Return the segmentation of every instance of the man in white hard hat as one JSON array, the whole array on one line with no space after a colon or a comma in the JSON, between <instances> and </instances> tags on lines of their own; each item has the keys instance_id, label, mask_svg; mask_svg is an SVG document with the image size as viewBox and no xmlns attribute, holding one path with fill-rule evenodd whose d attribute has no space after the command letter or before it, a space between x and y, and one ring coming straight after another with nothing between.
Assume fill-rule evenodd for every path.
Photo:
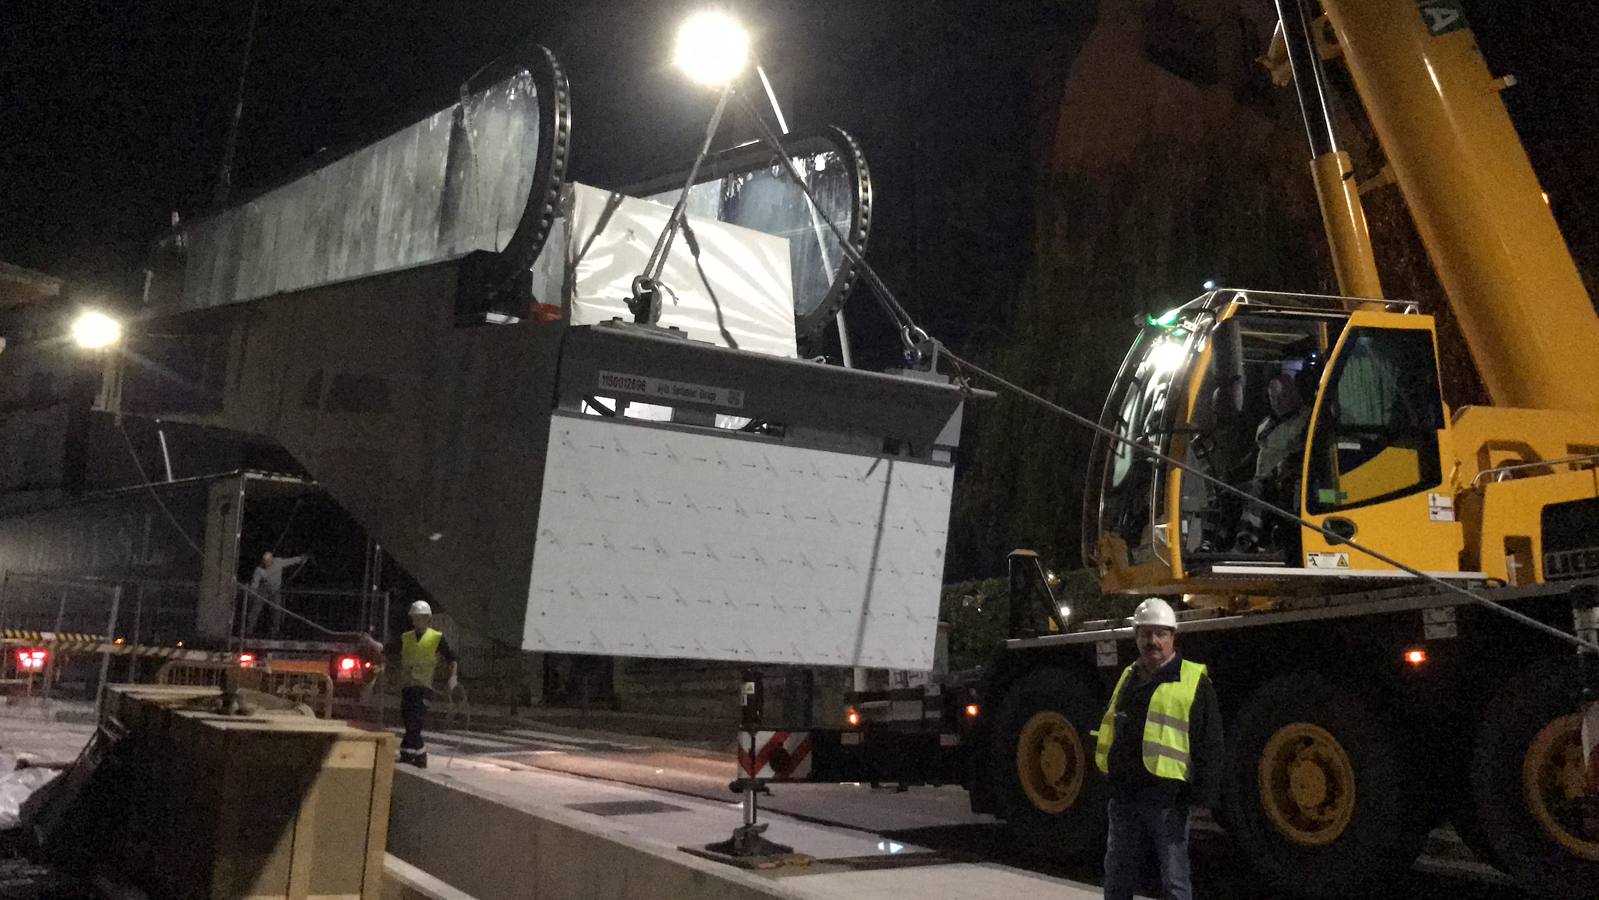
<instances>
[{"instance_id":1,"label":"man in white hard hat","mask_svg":"<svg viewBox=\"0 0 1599 900\"><path fill-rule=\"evenodd\" d=\"M427 757L422 733L440 659L448 666L447 687L453 693L458 684L457 657L441 633L429 627L432 615L430 605L425 601L418 600L410 605L409 616L413 628L384 645L369 636L365 639L369 645L391 657L398 656L401 687L401 714L405 729L400 748L400 762L426 769Z\"/></svg>"},{"instance_id":2,"label":"man in white hard hat","mask_svg":"<svg viewBox=\"0 0 1599 900\"><path fill-rule=\"evenodd\" d=\"M1110 785L1109 834L1105 863L1105 900L1131 900L1140 883L1140 863L1152 853L1158 859L1166 900L1190 900L1192 894L1187 842L1189 807L1213 807L1217 801L1224 748L1220 712L1206 666L1182 658L1174 649L1178 623L1172 607L1164 600L1152 597L1139 604L1132 618L1139 658L1121 674L1098 732L1096 763Z\"/></svg>"}]
</instances>

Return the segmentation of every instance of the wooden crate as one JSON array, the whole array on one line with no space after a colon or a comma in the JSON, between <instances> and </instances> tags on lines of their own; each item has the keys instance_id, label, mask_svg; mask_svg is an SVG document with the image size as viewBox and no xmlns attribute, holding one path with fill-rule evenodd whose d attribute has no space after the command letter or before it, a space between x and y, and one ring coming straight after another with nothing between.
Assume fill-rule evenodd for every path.
<instances>
[{"instance_id":1,"label":"wooden crate","mask_svg":"<svg viewBox=\"0 0 1599 900\"><path fill-rule=\"evenodd\" d=\"M132 813L131 833L137 835L145 863L136 867L150 895L197 900L248 898L379 898L396 746L393 735L358 730L342 723L289 714L265 714L243 717L179 708L197 689L157 693L131 691L106 707L118 710L138 755L129 769L152 782L144 803Z\"/></svg>"}]
</instances>

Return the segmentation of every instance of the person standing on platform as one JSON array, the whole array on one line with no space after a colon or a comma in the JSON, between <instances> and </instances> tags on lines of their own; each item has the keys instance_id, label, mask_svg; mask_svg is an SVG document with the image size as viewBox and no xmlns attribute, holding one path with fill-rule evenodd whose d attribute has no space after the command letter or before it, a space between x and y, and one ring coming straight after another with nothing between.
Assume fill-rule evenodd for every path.
<instances>
[{"instance_id":1,"label":"person standing on platform","mask_svg":"<svg viewBox=\"0 0 1599 900\"><path fill-rule=\"evenodd\" d=\"M265 551L247 586L250 592L246 634L255 635L263 607L271 606L271 629L270 634L273 639L280 637L284 618L282 591L284 575L289 568L301 565L307 561L309 555L282 558L276 557L272 551Z\"/></svg>"}]
</instances>

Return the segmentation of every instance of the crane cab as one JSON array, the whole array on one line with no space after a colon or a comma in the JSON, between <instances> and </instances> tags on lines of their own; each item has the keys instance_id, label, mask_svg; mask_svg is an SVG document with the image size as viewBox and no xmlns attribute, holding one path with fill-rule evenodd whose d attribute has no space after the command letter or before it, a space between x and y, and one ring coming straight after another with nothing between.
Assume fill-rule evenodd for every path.
<instances>
[{"instance_id":1,"label":"crane cab","mask_svg":"<svg viewBox=\"0 0 1599 900\"><path fill-rule=\"evenodd\" d=\"M1377 581L1405 573L1342 542L1350 539L1392 555L1409 566L1447 576L1482 577L1459 571L1464 539L1446 478L1453 455L1449 418L1441 396L1433 320L1405 302L1234 290L1213 291L1146 323L1121 367L1101 417L1102 426L1133 444L1184 462L1191 472L1101 435L1092 454L1085 497L1085 558L1098 565L1106 591L1212 595L1277 594L1324 588L1326 576ZM1336 538L1298 526L1193 474L1201 471L1253 497L1334 531Z\"/></svg>"}]
</instances>

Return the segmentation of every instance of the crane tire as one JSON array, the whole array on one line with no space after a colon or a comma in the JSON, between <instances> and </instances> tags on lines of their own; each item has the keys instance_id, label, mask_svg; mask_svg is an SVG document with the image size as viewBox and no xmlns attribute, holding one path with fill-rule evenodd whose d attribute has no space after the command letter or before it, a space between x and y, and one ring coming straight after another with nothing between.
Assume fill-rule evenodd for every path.
<instances>
[{"instance_id":1,"label":"crane tire","mask_svg":"<svg viewBox=\"0 0 1599 900\"><path fill-rule=\"evenodd\" d=\"M996 794L999 812L1020 844L1032 852L1051 857L1086 858L1103 854L1106 825L1106 783L1094 764L1094 737L1104 708L1096 685L1085 677L1057 668L1041 668L1026 674L1011 686L1001 705L995 735Z\"/></svg>"},{"instance_id":2,"label":"crane tire","mask_svg":"<svg viewBox=\"0 0 1599 900\"><path fill-rule=\"evenodd\" d=\"M1473 739L1469 769L1470 825L1472 836L1485 842L1488 860L1531 890L1554 895L1581 896L1599 886L1599 825L1590 818L1572 815L1560 786L1560 769L1569 769L1578 725L1575 658L1541 660L1506 682L1486 706ZM1547 800L1539 800L1528 788L1541 780L1554 794Z\"/></svg>"},{"instance_id":3,"label":"crane tire","mask_svg":"<svg viewBox=\"0 0 1599 900\"><path fill-rule=\"evenodd\" d=\"M1224 776L1224 820L1238 846L1267 880L1282 889L1322 897L1382 895L1414 864L1426 835L1429 807L1416 797L1415 780L1398 731L1383 721L1357 692L1314 672L1283 674L1255 689L1239 714Z\"/></svg>"}]
</instances>

